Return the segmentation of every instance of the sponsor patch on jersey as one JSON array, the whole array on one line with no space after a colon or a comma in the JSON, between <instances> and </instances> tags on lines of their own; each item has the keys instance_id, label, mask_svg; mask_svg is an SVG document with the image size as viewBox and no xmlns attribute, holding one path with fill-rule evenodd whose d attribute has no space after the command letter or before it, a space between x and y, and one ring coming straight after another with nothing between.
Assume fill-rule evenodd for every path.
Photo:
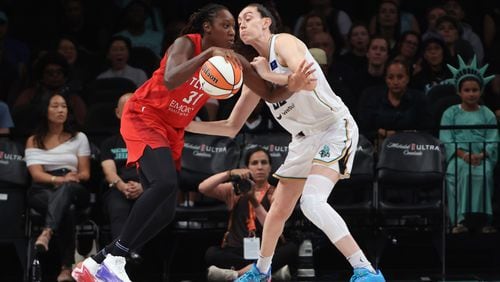
<instances>
[{"instance_id":1,"label":"sponsor patch on jersey","mask_svg":"<svg viewBox=\"0 0 500 282\"><path fill-rule=\"evenodd\" d=\"M273 70L277 68L278 66L276 60L274 60L270 62L271 71L272 70Z\"/></svg>"}]
</instances>

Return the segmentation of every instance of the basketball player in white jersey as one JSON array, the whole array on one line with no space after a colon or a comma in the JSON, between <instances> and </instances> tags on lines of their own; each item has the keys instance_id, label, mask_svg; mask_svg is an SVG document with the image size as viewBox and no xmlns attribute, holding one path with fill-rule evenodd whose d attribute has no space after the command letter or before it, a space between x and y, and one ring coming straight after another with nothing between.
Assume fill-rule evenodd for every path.
<instances>
[{"instance_id":1,"label":"basketball player in white jersey","mask_svg":"<svg viewBox=\"0 0 500 282\"><path fill-rule=\"evenodd\" d=\"M292 136L287 158L274 175L280 179L274 197L274 201L266 217L259 259L253 267L236 281L270 281L271 265L272 258L277 241L283 230L285 222L293 212L295 204L301 196L300 206L305 216L326 234L331 241L355 269L351 281L365 281L374 282L385 281L381 272L374 269L350 233L343 219L327 202L328 197L337 181L349 176L358 142L358 128L347 108L338 96L333 92L321 70L303 42L289 34L272 34L273 24L271 12L260 4L250 4L240 12L238 19L240 37L244 44L252 46L260 55L251 62L261 77L275 84L286 85L291 74L313 63L310 73L315 79L309 78L302 90L296 92L285 100L266 101L276 119ZM194 122L186 129L192 132L221 135L232 137L236 135L260 98L244 86L241 97L227 120L205 123Z\"/></svg>"}]
</instances>

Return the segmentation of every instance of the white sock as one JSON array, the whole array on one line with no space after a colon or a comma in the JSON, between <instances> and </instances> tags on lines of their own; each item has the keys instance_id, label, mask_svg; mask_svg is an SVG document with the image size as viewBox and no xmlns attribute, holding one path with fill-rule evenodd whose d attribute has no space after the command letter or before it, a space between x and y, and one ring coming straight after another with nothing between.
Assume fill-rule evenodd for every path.
<instances>
[{"instance_id":1,"label":"white sock","mask_svg":"<svg viewBox=\"0 0 500 282\"><path fill-rule=\"evenodd\" d=\"M372 272L372 273L376 273L375 269L373 268L371 264L365 256L363 252L359 249L358 251L351 255L352 256L347 257L347 259L353 268L365 268Z\"/></svg>"},{"instance_id":2,"label":"white sock","mask_svg":"<svg viewBox=\"0 0 500 282\"><path fill-rule=\"evenodd\" d=\"M271 266L273 255L266 257L265 257L260 254L256 264L257 269L262 273L268 274L266 273L268 273Z\"/></svg>"}]
</instances>

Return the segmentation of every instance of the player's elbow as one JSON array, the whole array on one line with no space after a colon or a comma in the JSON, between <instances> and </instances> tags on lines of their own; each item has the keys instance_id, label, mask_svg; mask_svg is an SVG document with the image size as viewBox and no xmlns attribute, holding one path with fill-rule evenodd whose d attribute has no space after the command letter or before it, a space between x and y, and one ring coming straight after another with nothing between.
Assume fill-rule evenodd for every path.
<instances>
[{"instance_id":1,"label":"player's elbow","mask_svg":"<svg viewBox=\"0 0 500 282\"><path fill-rule=\"evenodd\" d=\"M233 123L233 122L228 121L225 134L228 137L234 139L239 132L242 126L238 126L238 125Z\"/></svg>"},{"instance_id":2,"label":"player's elbow","mask_svg":"<svg viewBox=\"0 0 500 282\"><path fill-rule=\"evenodd\" d=\"M280 97L269 95L271 96L261 97L264 101L265 101L269 103L277 103L282 101L285 100Z\"/></svg>"},{"instance_id":3,"label":"player's elbow","mask_svg":"<svg viewBox=\"0 0 500 282\"><path fill-rule=\"evenodd\" d=\"M198 190L201 194L206 195L206 194L208 190L208 185L204 182L206 181L204 181L200 183L198 189Z\"/></svg>"},{"instance_id":4,"label":"player's elbow","mask_svg":"<svg viewBox=\"0 0 500 282\"><path fill-rule=\"evenodd\" d=\"M176 84L172 78L165 76L164 79L164 84L167 88L171 90L171 89L175 89L178 85Z\"/></svg>"},{"instance_id":5,"label":"player's elbow","mask_svg":"<svg viewBox=\"0 0 500 282\"><path fill-rule=\"evenodd\" d=\"M235 128L231 128L228 133L227 136L228 137L234 139L238 133L240 131Z\"/></svg>"}]
</instances>

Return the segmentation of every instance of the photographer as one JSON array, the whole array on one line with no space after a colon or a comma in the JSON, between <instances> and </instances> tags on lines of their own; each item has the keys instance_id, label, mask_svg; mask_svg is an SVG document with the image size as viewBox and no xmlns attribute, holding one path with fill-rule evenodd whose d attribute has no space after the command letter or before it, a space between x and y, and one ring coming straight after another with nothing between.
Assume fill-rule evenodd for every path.
<instances>
[{"instance_id":1,"label":"photographer","mask_svg":"<svg viewBox=\"0 0 500 282\"><path fill-rule=\"evenodd\" d=\"M272 200L272 196L275 187L271 186L268 181L271 171L270 154L263 148L257 147L248 151L245 157L245 164L248 168L234 169L216 174L203 181L199 186L199 191L205 195L224 201L230 211L228 229L224 236L221 246L212 246L206 251L205 258L208 267L208 281L233 281L249 269L254 259L245 259L244 252L258 254L259 245L250 243L258 242L262 232L262 227ZM277 280L286 280L290 278L290 273L287 265L294 263L297 256L297 248L295 244L285 241L282 236L273 260L276 271L272 277Z\"/></svg>"}]
</instances>

